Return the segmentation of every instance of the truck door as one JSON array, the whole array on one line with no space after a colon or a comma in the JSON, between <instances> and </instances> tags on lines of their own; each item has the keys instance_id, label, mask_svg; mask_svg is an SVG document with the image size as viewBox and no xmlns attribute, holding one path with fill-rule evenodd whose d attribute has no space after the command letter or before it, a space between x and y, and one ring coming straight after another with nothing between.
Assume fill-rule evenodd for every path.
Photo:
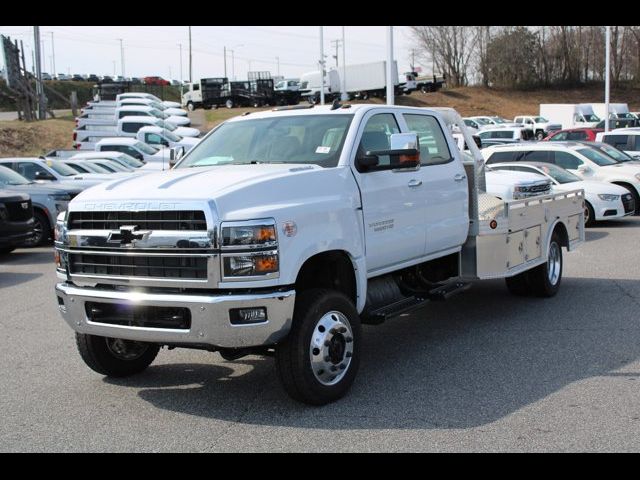
<instances>
[{"instance_id":1,"label":"truck door","mask_svg":"<svg viewBox=\"0 0 640 480\"><path fill-rule=\"evenodd\" d=\"M462 162L456 159L448 144L446 137L438 120L432 115L409 113L403 113L402 117L406 124L407 131L417 133L420 145L421 168L417 173L422 184L422 205L418 208L426 229L425 255L429 255L461 246L466 240L469 226L468 207L468 186Z\"/></svg>"},{"instance_id":2,"label":"truck door","mask_svg":"<svg viewBox=\"0 0 640 480\"><path fill-rule=\"evenodd\" d=\"M419 205L422 200L423 188L416 171L400 170L362 171L353 170L361 191L365 235L367 267L368 273L373 274L389 267L421 257L424 253L425 236L424 223L420 220ZM390 135L401 132L396 116L392 113L378 113L365 118L359 134L360 138L356 156L361 152L390 149ZM390 161L389 156L380 156L380 165L388 165Z\"/></svg>"}]
</instances>

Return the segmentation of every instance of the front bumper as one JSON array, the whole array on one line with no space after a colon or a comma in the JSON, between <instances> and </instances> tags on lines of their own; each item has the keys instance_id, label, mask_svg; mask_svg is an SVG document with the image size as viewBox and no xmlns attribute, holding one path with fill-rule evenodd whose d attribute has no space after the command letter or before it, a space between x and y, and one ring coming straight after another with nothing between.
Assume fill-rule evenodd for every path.
<instances>
[{"instance_id":1,"label":"front bumper","mask_svg":"<svg viewBox=\"0 0 640 480\"><path fill-rule=\"evenodd\" d=\"M195 294L153 293L129 291L120 291L78 287L68 283L58 283L55 288L61 314L72 329L80 333L169 345L204 345L226 348L239 348L255 346L273 345L286 336L291 327L295 298L295 290L261 293L239 294ZM156 307L180 307L189 309L191 316L191 323L188 329L155 328L92 322L88 317L85 308L85 302L91 302ZM231 308L265 307L267 311L267 322L239 325L231 323L229 312Z\"/></svg>"},{"instance_id":2,"label":"front bumper","mask_svg":"<svg viewBox=\"0 0 640 480\"><path fill-rule=\"evenodd\" d=\"M34 220L32 218L27 221L19 222L3 222L0 226L0 247L14 247L23 245L34 235Z\"/></svg>"}]
</instances>

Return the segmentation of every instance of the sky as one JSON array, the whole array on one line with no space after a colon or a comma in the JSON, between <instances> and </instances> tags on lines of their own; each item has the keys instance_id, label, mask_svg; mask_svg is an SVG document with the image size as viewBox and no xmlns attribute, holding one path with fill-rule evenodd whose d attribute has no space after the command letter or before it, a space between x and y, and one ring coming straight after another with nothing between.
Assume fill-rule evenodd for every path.
<instances>
[{"instance_id":1,"label":"sky","mask_svg":"<svg viewBox=\"0 0 640 480\"><path fill-rule=\"evenodd\" d=\"M181 79L181 50L182 54L182 78L189 80L188 26L41 26L40 31L43 48L43 72L52 73L54 60L56 73L75 74L121 75L121 38L124 52L124 75L138 77L157 75L167 79ZM192 59L193 79L225 76L224 48L227 48L227 77L246 80L247 71L270 71L272 75L277 75L279 57L279 74L289 78L295 78L308 71L317 70L320 53L319 26L192 26ZM364 63L386 59L386 26L345 26L346 64ZM411 63L411 49L414 45L408 26L395 26L394 31L394 56L398 63L398 72L408 71ZM0 33L14 40L23 41L27 66L31 70L34 40L32 26L0 26ZM324 26L324 53L328 67L335 67L335 40L342 38L342 26ZM337 61L342 65L342 50ZM422 70L430 74L430 65Z\"/></svg>"}]
</instances>

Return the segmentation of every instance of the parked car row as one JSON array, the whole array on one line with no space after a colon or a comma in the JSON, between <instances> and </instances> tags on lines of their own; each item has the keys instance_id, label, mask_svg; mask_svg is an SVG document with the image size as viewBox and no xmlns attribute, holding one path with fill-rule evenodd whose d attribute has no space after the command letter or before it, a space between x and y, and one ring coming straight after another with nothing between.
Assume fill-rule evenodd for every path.
<instances>
[{"instance_id":1,"label":"parked car row","mask_svg":"<svg viewBox=\"0 0 640 480\"><path fill-rule=\"evenodd\" d=\"M98 83L99 82L105 83L118 82L129 82L133 84L158 85L162 86L171 85L181 85L181 82L177 80L167 80L159 76L133 77L127 77L111 75L81 74L68 74L60 73L52 75L46 72L41 73L43 80L50 81L56 80L59 81L82 81Z\"/></svg>"}]
</instances>

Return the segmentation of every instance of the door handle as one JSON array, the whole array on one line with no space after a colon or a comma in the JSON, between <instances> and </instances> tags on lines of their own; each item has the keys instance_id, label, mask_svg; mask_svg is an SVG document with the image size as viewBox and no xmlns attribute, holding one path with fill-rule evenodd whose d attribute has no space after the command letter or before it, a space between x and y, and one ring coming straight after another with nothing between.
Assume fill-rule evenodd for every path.
<instances>
[{"instance_id":1,"label":"door handle","mask_svg":"<svg viewBox=\"0 0 640 480\"><path fill-rule=\"evenodd\" d=\"M412 188L418 187L422 185L422 181L421 180L413 179L409 181L408 185L411 189Z\"/></svg>"},{"instance_id":2,"label":"door handle","mask_svg":"<svg viewBox=\"0 0 640 480\"><path fill-rule=\"evenodd\" d=\"M457 182L464 181L462 180L466 179L466 175L462 174L457 174L454 176L454 180Z\"/></svg>"}]
</instances>

